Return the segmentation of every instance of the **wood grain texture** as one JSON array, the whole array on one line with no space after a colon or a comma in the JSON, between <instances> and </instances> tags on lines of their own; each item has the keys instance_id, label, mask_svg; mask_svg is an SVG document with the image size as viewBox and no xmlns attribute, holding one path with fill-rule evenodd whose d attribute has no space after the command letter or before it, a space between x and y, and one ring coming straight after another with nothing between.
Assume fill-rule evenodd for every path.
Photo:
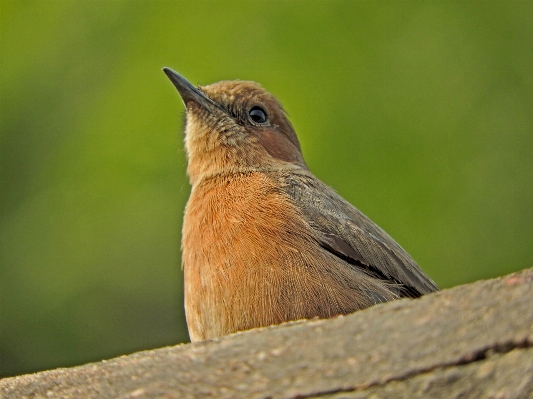
<instances>
[{"instance_id":1,"label":"wood grain texture","mask_svg":"<svg viewBox=\"0 0 533 399\"><path fill-rule=\"evenodd\" d=\"M351 315L331 319L294 322L279 326L252 330L209 341L142 352L102 362L66 369L55 370L0 380L0 395L4 398L201 398L365 398L533 398L533 268L515 274L492 280L479 282L428 295L418 299L405 299L378 305Z\"/></svg>"}]
</instances>

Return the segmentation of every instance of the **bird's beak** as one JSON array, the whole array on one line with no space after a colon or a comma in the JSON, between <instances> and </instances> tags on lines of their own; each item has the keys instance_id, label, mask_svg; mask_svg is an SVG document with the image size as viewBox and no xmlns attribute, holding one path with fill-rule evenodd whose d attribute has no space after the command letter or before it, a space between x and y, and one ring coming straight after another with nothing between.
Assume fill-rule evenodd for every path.
<instances>
[{"instance_id":1,"label":"bird's beak","mask_svg":"<svg viewBox=\"0 0 533 399\"><path fill-rule=\"evenodd\" d=\"M190 102L194 102L202 107L210 109L214 106L218 108L221 107L212 100L178 73L170 68L164 66L163 71L168 77L174 85L178 91L184 103L188 109Z\"/></svg>"}]
</instances>

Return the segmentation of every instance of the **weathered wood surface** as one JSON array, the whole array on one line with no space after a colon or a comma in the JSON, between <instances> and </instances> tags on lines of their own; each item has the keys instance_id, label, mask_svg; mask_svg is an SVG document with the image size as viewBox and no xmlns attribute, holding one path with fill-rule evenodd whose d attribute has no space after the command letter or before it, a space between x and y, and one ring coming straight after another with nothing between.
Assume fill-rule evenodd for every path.
<instances>
[{"instance_id":1,"label":"weathered wood surface","mask_svg":"<svg viewBox=\"0 0 533 399\"><path fill-rule=\"evenodd\" d=\"M533 268L525 271L493 280L476 282L413 300L406 299L376 306L348 316L325 320L298 322L240 333L217 340L147 351L102 362L66 369L60 369L0 380L0 394L2 398L202 398L206 397L227 398L464 398L533 398Z\"/></svg>"}]
</instances>

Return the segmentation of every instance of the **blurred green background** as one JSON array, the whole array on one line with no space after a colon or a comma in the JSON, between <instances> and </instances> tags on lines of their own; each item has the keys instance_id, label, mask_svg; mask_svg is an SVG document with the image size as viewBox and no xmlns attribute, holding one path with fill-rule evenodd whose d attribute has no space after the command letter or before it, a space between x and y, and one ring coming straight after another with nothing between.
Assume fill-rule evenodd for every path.
<instances>
[{"instance_id":1,"label":"blurred green background","mask_svg":"<svg viewBox=\"0 0 533 399\"><path fill-rule=\"evenodd\" d=\"M0 376L74 365L188 340L184 319L179 244L183 209L189 193L182 142L183 104L160 67L171 66L195 84L207 84L224 79L256 80L279 98L292 118L311 170L392 235L442 288L533 267L533 1L444 2L270 1L229 2L201 1L0 1Z\"/></svg>"}]
</instances>

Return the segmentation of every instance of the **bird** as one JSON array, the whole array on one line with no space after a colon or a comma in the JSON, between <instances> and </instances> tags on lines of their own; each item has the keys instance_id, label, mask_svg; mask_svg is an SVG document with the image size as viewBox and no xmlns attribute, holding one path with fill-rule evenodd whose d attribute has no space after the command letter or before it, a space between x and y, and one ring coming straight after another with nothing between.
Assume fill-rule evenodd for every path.
<instances>
[{"instance_id":1,"label":"bird","mask_svg":"<svg viewBox=\"0 0 533 399\"><path fill-rule=\"evenodd\" d=\"M189 336L192 342L216 338L244 330L280 324L288 321L345 315L381 303L401 298L416 298L440 289L420 268L410 255L385 232L361 212L311 173L304 159L296 133L281 103L260 85L251 81L229 80L196 87L174 70L164 67L164 72L178 91L185 106L184 142L187 156L187 174L192 188L184 212L181 243L184 280L184 303Z\"/></svg>"}]
</instances>

